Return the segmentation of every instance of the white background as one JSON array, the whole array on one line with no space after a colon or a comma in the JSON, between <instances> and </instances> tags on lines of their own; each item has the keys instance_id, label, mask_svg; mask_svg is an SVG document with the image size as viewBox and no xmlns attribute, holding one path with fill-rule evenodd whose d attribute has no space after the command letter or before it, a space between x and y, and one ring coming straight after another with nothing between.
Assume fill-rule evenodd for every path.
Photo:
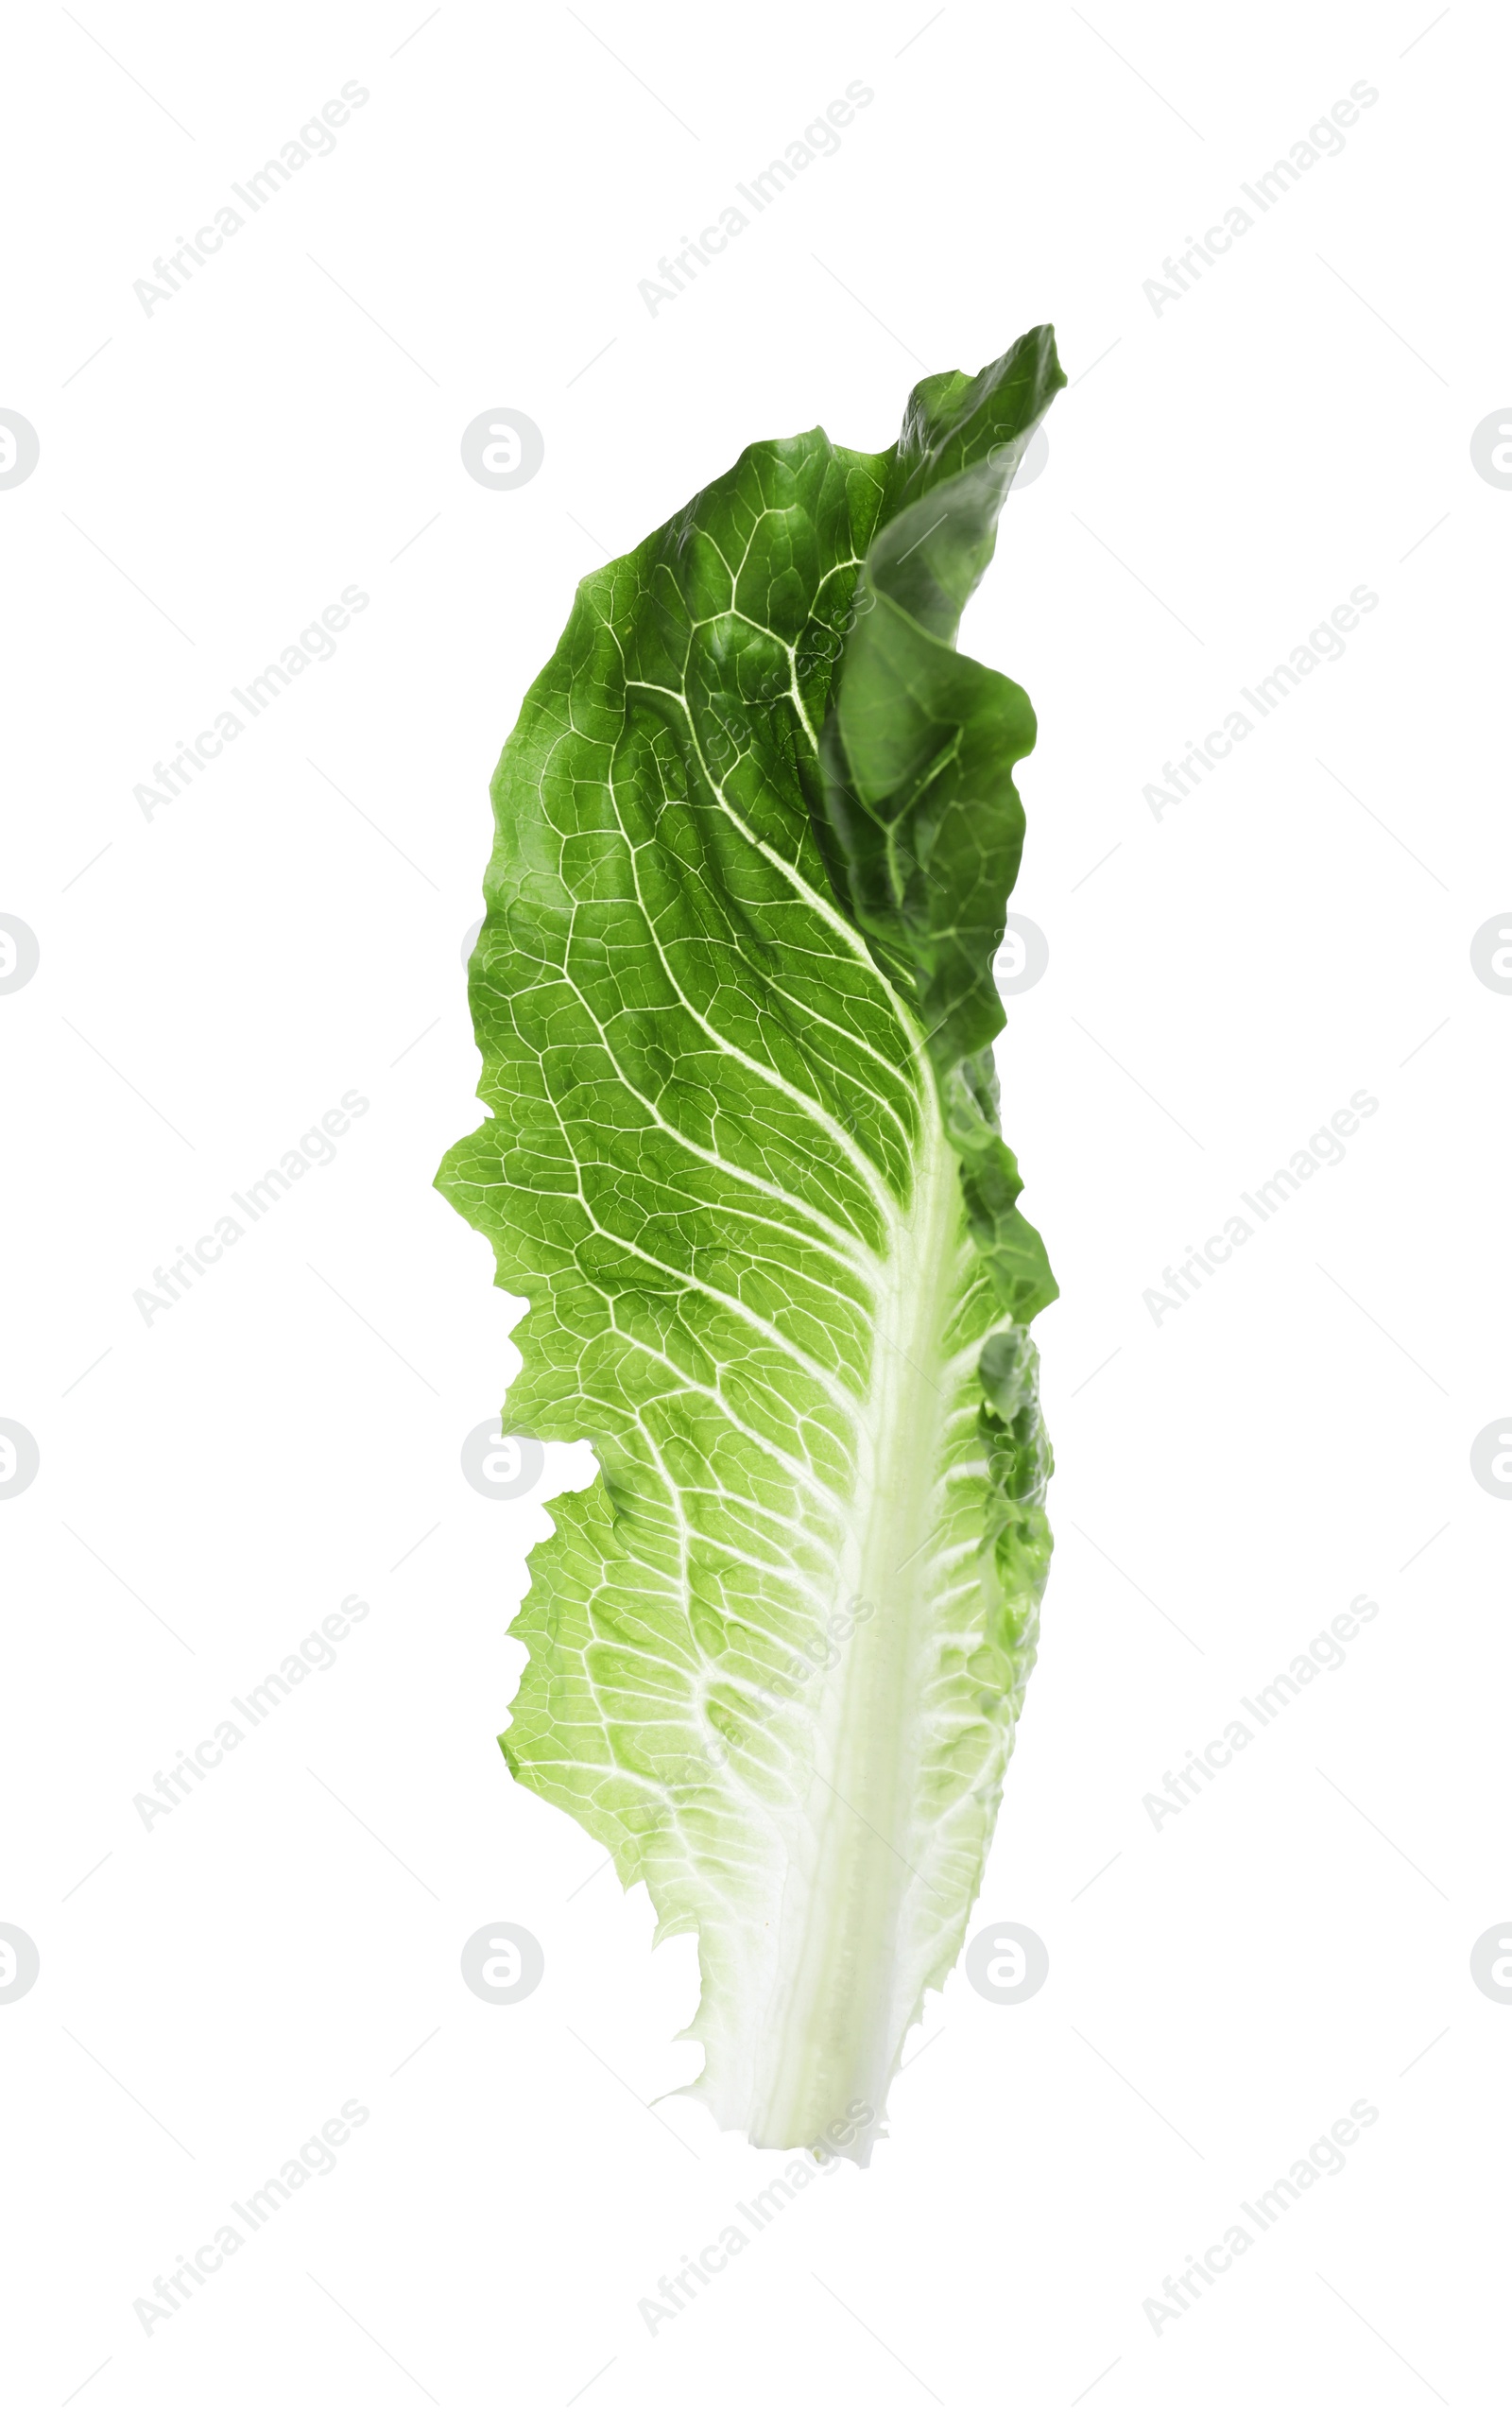
<instances>
[{"instance_id":1,"label":"white background","mask_svg":"<svg viewBox=\"0 0 1512 2414\"><path fill-rule=\"evenodd\" d=\"M8 2401L19 2407L700 2408L844 2400L879 2407L1488 2406L1503 2386L1507 2010L1470 1983L1471 1943L1508 1913L1506 1506L1471 1479L1472 1439L1509 1408L1505 1107L1510 1002L1471 973L1470 935L1512 903L1504 714L1507 493L1474 472L1470 432L1510 400L1503 182L1508 24L1491 5L1040 6L492 9L454 0L232 12L93 1L12 15L1 131L9 181L2 404L38 428L40 467L1 497L9 837L0 903L39 935L37 976L3 999L9 1298L0 1409L37 1437L41 1474L0 1509L5 1548L2 1918L37 1940L39 1983L1 2009ZM1074 382L1053 409L1048 469L1018 496L965 643L1023 681L1040 715L1019 909L1049 934L1050 972L1009 1009L1004 1112L1064 1295L1040 1321L1058 1539L1037 1670L979 1912L1043 1936L1050 1981L1019 2009L952 1981L915 2038L873 2164L815 2184L655 2336L636 2307L780 2167L662 2093L691 2075L692 1942L649 1951L650 1916L576 1826L510 1784L496 1747L522 1657L506 1633L546 1509L481 1499L457 1459L518 1364L486 1248L428 1186L442 1149L477 1119L460 950L479 908L492 764L585 569L637 542L753 440L821 422L840 442L885 445L920 369L974 368L1048 317ZM875 102L688 292L649 316L637 283L857 78ZM131 791L350 583L371 597L338 646L150 821ZM1142 1294L1361 1088L1380 1111L1201 1294L1156 1325ZM370 1112L188 1297L146 1325L132 1294L352 1088ZM371 1604L336 1656L150 1832L132 1802L350 1592ZM1379 608L1197 791L1157 821L1141 790L1361 583ZM1200 1800L1155 1829L1142 1800L1363 1591L1381 1613ZM131 285L354 78L369 104L173 301L145 315ZM132 2306L350 2098L370 2113L336 2159L150 2336ZM1181 301L1156 312L1141 288L1361 78L1380 101ZM1198 2303L1156 2332L1142 2306L1361 2097L1380 2119ZM510 2009L463 1989L462 1942L500 1919L541 1940L545 1980ZM512 493L468 479L459 432L495 405L537 420L545 466Z\"/></svg>"}]
</instances>

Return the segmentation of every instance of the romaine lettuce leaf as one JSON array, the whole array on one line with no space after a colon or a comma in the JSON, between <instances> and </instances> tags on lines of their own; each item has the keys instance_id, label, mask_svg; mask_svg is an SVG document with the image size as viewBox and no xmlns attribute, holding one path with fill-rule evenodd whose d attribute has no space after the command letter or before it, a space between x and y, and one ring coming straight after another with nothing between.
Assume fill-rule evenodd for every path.
<instances>
[{"instance_id":1,"label":"romaine lettuce leaf","mask_svg":"<svg viewBox=\"0 0 1512 2414\"><path fill-rule=\"evenodd\" d=\"M1050 328L1037 328L980 373L928 377L913 392L898 445L874 457L836 448L820 430L757 445L632 553L584 578L558 648L529 692L494 779L496 835L469 986L489 1118L446 1156L438 1186L494 1247L498 1284L526 1301L508 1423L546 1440L591 1440L600 1479L558 1500L514 1629L530 1650L503 1746L511 1772L610 1849L623 1883L645 1881L663 1934L697 1934L705 2070L689 2091L757 2144L869 2157L906 2033L954 1963L979 1884L1029 1665L1050 1550L1032 1319L1057 1290L999 1129L991 1042L1005 1020L991 975L1024 827L1011 772L1036 737L1022 690L954 649L960 613L992 555L999 509L1032 431L1063 381Z\"/></svg>"}]
</instances>

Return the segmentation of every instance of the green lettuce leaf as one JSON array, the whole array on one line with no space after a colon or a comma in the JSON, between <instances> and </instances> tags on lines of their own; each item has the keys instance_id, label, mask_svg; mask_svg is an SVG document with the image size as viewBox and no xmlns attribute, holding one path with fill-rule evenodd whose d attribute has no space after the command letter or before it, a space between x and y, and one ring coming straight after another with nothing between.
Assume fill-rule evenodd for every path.
<instances>
[{"instance_id":1,"label":"green lettuce leaf","mask_svg":"<svg viewBox=\"0 0 1512 2414\"><path fill-rule=\"evenodd\" d=\"M529 692L493 783L497 831L469 986L489 1118L446 1156L438 1186L493 1246L499 1285L526 1301L509 1423L546 1440L591 1440L600 1478L558 1501L514 1629L530 1652L502 1746L513 1776L576 1819L652 1896L662 1935L697 1934L704 2071L688 2092L757 2144L868 2158L906 2033L954 1962L978 1888L1035 1642L1050 1546L1032 1318L1057 1292L999 1125L991 1043L1005 1018L991 976L1024 829L1011 773L1036 735L1022 690L954 648L961 611L991 558L1001 505L1031 434L1064 378L1044 327L981 371L921 381L894 448L864 456L813 432L757 445L633 552L584 579L558 648Z\"/></svg>"}]
</instances>

